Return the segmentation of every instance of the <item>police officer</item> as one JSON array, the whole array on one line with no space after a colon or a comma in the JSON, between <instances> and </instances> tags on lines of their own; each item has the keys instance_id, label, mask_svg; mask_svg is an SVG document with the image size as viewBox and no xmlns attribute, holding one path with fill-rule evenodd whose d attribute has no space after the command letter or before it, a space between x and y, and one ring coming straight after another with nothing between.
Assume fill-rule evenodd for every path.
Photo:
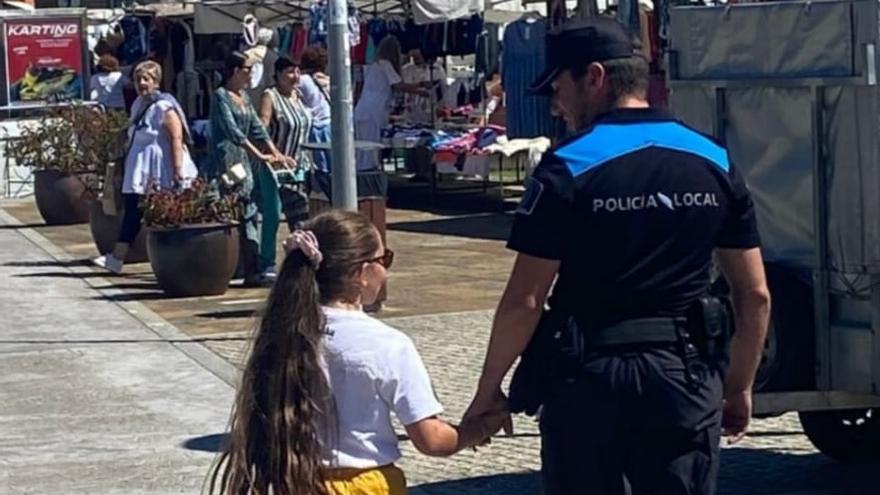
<instances>
[{"instance_id":1,"label":"police officer","mask_svg":"<svg viewBox=\"0 0 880 495\"><path fill-rule=\"evenodd\" d=\"M534 93L553 95L553 112L562 117L574 135L549 151L534 172L516 213L507 247L519 253L497 311L478 390L466 416L507 407L501 381L533 337L551 287L550 312L566 314L566 324L554 328L556 345L575 353L573 366L554 379L541 382L542 481L547 495L647 493L668 495L713 493L718 468L720 435L727 434L735 442L745 434L751 414L751 390L767 329L770 305L752 202L743 180L723 147L647 103L648 64L622 26L613 20L597 18L567 23L548 36L548 69L532 87ZM710 351L724 323L711 314L719 305L707 297L713 252L730 286L736 327L729 348L721 338L723 353ZM555 367L557 358L546 358L542 367Z\"/></svg>"}]
</instances>

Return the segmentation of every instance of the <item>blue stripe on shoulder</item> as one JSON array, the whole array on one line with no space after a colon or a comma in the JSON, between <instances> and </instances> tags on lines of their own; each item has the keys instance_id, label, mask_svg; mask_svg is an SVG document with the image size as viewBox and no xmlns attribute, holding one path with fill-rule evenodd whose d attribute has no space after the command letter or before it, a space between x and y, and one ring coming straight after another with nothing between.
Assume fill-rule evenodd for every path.
<instances>
[{"instance_id":1,"label":"blue stripe on shoulder","mask_svg":"<svg viewBox=\"0 0 880 495\"><path fill-rule=\"evenodd\" d=\"M634 124L599 124L587 134L561 147L554 153L564 161L573 176L577 176L623 155L651 147L657 147L694 154L711 162L726 172L729 171L729 162L726 150L708 138L676 122L646 122Z\"/></svg>"}]
</instances>

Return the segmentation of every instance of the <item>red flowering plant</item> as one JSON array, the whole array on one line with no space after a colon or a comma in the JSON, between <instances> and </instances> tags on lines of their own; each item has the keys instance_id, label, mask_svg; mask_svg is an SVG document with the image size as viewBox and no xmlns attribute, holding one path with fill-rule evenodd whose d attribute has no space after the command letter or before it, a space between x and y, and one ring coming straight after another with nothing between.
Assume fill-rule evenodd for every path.
<instances>
[{"instance_id":1,"label":"red flowering plant","mask_svg":"<svg viewBox=\"0 0 880 495\"><path fill-rule=\"evenodd\" d=\"M215 182L208 182L202 179L195 179L188 188L161 190L153 185L143 201L144 213L144 224L149 227L156 228L177 228L188 225L225 224L229 225L237 223L242 215L240 200L236 195L223 195Z\"/></svg>"}]
</instances>

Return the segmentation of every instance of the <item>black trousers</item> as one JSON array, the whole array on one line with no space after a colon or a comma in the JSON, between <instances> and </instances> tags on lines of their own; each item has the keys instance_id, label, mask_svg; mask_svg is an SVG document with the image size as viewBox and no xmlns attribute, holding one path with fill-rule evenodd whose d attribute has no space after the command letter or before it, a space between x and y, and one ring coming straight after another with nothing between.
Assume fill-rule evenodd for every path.
<instances>
[{"instance_id":1,"label":"black trousers","mask_svg":"<svg viewBox=\"0 0 880 495\"><path fill-rule=\"evenodd\" d=\"M719 462L720 422L723 388L721 370L710 366L700 372L696 387L689 386L683 361L672 348L643 348L597 352L587 358L581 375L560 385L545 403L541 415L542 455L542 479L545 495L625 495L709 495L714 494Z\"/></svg>"},{"instance_id":2,"label":"black trousers","mask_svg":"<svg viewBox=\"0 0 880 495\"><path fill-rule=\"evenodd\" d=\"M118 239L118 243L132 244L136 238L141 228L141 224L143 216L143 212L139 204L142 196L138 194L128 193L122 194L124 211L122 223Z\"/></svg>"}]
</instances>

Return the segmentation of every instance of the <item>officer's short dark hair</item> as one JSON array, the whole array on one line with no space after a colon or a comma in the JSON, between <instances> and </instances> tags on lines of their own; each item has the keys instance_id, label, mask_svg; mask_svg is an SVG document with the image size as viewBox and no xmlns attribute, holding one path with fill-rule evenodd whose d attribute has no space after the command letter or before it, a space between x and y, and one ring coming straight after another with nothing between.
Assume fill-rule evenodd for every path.
<instances>
[{"instance_id":1,"label":"officer's short dark hair","mask_svg":"<svg viewBox=\"0 0 880 495\"><path fill-rule=\"evenodd\" d=\"M608 60L600 62L606 71L609 88L609 96L612 100L616 100L624 96L631 95L643 98L647 96L649 84L650 70L648 59L641 53L641 43L636 39L633 43L636 52L631 57ZM588 65L571 72L577 80L586 74Z\"/></svg>"}]
</instances>

